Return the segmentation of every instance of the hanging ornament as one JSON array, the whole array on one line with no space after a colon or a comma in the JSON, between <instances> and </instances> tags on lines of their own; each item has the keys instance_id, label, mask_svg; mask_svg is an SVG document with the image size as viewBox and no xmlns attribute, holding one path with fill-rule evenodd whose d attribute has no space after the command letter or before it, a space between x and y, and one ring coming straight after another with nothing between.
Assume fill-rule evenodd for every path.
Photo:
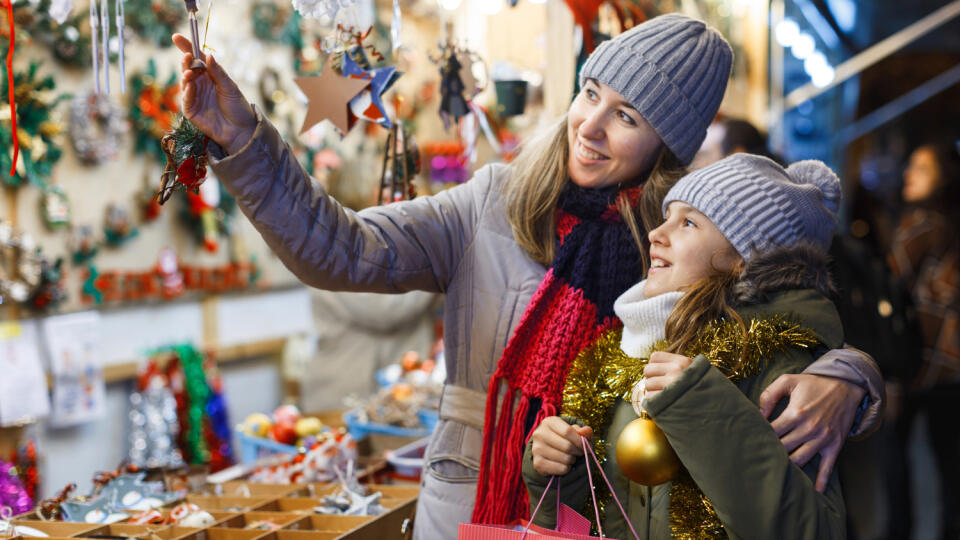
<instances>
[{"instance_id":1,"label":"hanging ornament","mask_svg":"<svg viewBox=\"0 0 960 540\"><path fill-rule=\"evenodd\" d=\"M157 46L163 48L172 46L170 36L182 26L187 13L173 1L165 0L125 0L130 3L131 11L131 16L128 22L130 27L134 32L151 41Z\"/></svg>"},{"instance_id":2,"label":"hanging ornament","mask_svg":"<svg viewBox=\"0 0 960 540\"><path fill-rule=\"evenodd\" d=\"M458 58L457 51L453 44L448 42L442 49L440 58L436 61L440 66L441 79L440 84L441 101L439 111L445 129L449 129L451 122L456 123L470 111L464 94L465 86L461 74L463 66Z\"/></svg>"},{"instance_id":3,"label":"hanging ornament","mask_svg":"<svg viewBox=\"0 0 960 540\"><path fill-rule=\"evenodd\" d=\"M0 219L0 304L12 303L19 304L26 304L37 290L41 283L43 266L45 259L31 236L27 233L13 229L8 223Z\"/></svg>"},{"instance_id":4,"label":"hanging ornament","mask_svg":"<svg viewBox=\"0 0 960 540\"><path fill-rule=\"evenodd\" d=\"M681 462L663 432L643 409L641 403L645 396L645 378L634 387L632 399L633 406L640 416L626 425L619 435L616 445L616 455L618 464L626 476L635 482L647 486L660 485L672 479L680 470Z\"/></svg>"},{"instance_id":5,"label":"hanging ornament","mask_svg":"<svg viewBox=\"0 0 960 540\"><path fill-rule=\"evenodd\" d=\"M79 225L71 228L68 245L72 255L71 257L73 264L77 265L88 261L94 257L98 251L98 247L93 227L86 225Z\"/></svg>"},{"instance_id":6,"label":"hanging ornament","mask_svg":"<svg viewBox=\"0 0 960 540\"><path fill-rule=\"evenodd\" d=\"M312 18L324 21L333 21L340 10L348 8L355 4L357 0L292 0L293 7L304 17Z\"/></svg>"},{"instance_id":7,"label":"hanging ornament","mask_svg":"<svg viewBox=\"0 0 960 540\"><path fill-rule=\"evenodd\" d=\"M0 103L11 99L8 90L12 85L17 106L16 116L11 116L13 110L5 108L0 109L0 170L9 170L12 174L2 178L8 186L17 187L26 182L41 184L50 176L53 167L62 155L58 135L64 130L54 112L55 105L68 96L54 96L55 81L50 75L40 79L37 74L40 64L33 62L27 72L14 72L12 77L3 77L0 93ZM2 72L8 73L5 65Z\"/></svg>"},{"instance_id":8,"label":"hanging ornament","mask_svg":"<svg viewBox=\"0 0 960 540\"><path fill-rule=\"evenodd\" d=\"M58 258L55 263L51 263L45 259L41 260L40 282L30 299L30 305L34 310L39 311L49 310L58 306L66 299L67 295L62 282L62 258Z\"/></svg>"},{"instance_id":9,"label":"hanging ornament","mask_svg":"<svg viewBox=\"0 0 960 540\"><path fill-rule=\"evenodd\" d=\"M155 62L151 59L148 63L146 71L134 74L131 79L131 90L129 116L133 127L136 153L146 153L154 156L159 163L164 163L166 158L160 142L166 133L170 131L179 109L178 95L179 87L176 74L171 74L164 84L158 81Z\"/></svg>"},{"instance_id":10,"label":"hanging ornament","mask_svg":"<svg viewBox=\"0 0 960 540\"><path fill-rule=\"evenodd\" d=\"M119 247L137 235L138 231L130 218L128 210L124 206L110 202L105 211L104 224L104 233L107 245L114 247Z\"/></svg>"},{"instance_id":11,"label":"hanging ornament","mask_svg":"<svg viewBox=\"0 0 960 540\"><path fill-rule=\"evenodd\" d=\"M180 264L176 254L171 248L164 248L159 252L156 268L156 273L160 279L160 295L165 300L169 300L181 296L185 290L184 276L180 269Z\"/></svg>"},{"instance_id":12,"label":"hanging ornament","mask_svg":"<svg viewBox=\"0 0 960 540\"><path fill-rule=\"evenodd\" d=\"M320 76L296 78L295 82L308 99L308 109L300 133L301 135L318 123L325 119L330 120L343 138L350 128L348 116L349 103L356 95L369 86L370 81L342 76L335 71L330 57L327 58Z\"/></svg>"},{"instance_id":13,"label":"hanging ornament","mask_svg":"<svg viewBox=\"0 0 960 540\"><path fill-rule=\"evenodd\" d=\"M123 110L112 103L108 97L92 93L75 96L71 103L69 136L78 157L83 163L98 164L116 157L127 133L127 125Z\"/></svg>"},{"instance_id":14,"label":"hanging ornament","mask_svg":"<svg viewBox=\"0 0 960 540\"><path fill-rule=\"evenodd\" d=\"M124 4L125 0L115 0L115 20L117 28L118 64L120 79L120 88L121 94L125 94L126 88L125 61L125 15Z\"/></svg>"},{"instance_id":15,"label":"hanging ornament","mask_svg":"<svg viewBox=\"0 0 960 540\"><path fill-rule=\"evenodd\" d=\"M43 195L40 200L40 207L42 216L47 227L53 230L69 225L70 221L70 205L66 194L58 186L48 185L43 188Z\"/></svg>"},{"instance_id":16,"label":"hanging ornament","mask_svg":"<svg viewBox=\"0 0 960 540\"><path fill-rule=\"evenodd\" d=\"M402 27L402 14L399 3L399 0L393 0L392 5L392 16L390 32L391 44L391 49L395 52L402 47L401 37Z\"/></svg>"},{"instance_id":17,"label":"hanging ornament","mask_svg":"<svg viewBox=\"0 0 960 540\"><path fill-rule=\"evenodd\" d=\"M212 178L202 184L197 192L185 192L186 203L180 213L181 217L193 232L194 236L206 251L213 253L217 251L220 244L219 240L221 236L228 236L230 228L228 222L236 207L235 200L222 186L217 179Z\"/></svg>"},{"instance_id":18,"label":"hanging ornament","mask_svg":"<svg viewBox=\"0 0 960 540\"><path fill-rule=\"evenodd\" d=\"M197 6L197 0L184 0L185 7L188 15L188 23L190 31L193 59L190 69L200 71L207 69L201 49L197 16L198 7Z\"/></svg>"},{"instance_id":19,"label":"hanging ornament","mask_svg":"<svg viewBox=\"0 0 960 540\"><path fill-rule=\"evenodd\" d=\"M364 89L349 102L351 116L374 123L388 129L392 128L392 124L382 101L382 96L396 80L396 66L388 66L383 68L364 70L354 60L352 54L344 54L342 60L342 74L351 78L370 81L369 88Z\"/></svg>"},{"instance_id":20,"label":"hanging ornament","mask_svg":"<svg viewBox=\"0 0 960 540\"><path fill-rule=\"evenodd\" d=\"M72 0L51 0L47 14L59 25L64 24L70 16L72 12Z\"/></svg>"},{"instance_id":21,"label":"hanging ornament","mask_svg":"<svg viewBox=\"0 0 960 540\"><path fill-rule=\"evenodd\" d=\"M166 156L167 162L161 178L161 186L157 196L158 203L162 205L168 200L174 191L178 189L191 190L196 193L207 176L207 159L206 150L209 139L186 118L180 115L172 131L164 136L161 140L161 145Z\"/></svg>"}]
</instances>

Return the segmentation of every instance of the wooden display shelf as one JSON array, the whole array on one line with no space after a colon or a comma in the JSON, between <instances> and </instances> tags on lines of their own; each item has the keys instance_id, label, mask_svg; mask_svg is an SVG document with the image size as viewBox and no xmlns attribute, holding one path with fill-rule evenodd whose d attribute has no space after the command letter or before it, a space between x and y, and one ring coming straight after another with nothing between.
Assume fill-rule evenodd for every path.
<instances>
[{"instance_id":1,"label":"wooden display shelf","mask_svg":"<svg viewBox=\"0 0 960 540\"><path fill-rule=\"evenodd\" d=\"M229 363L264 356L280 356L287 338L278 338L263 341L216 348L209 352L219 364ZM103 366L103 377L106 384L133 379L137 375L141 362L125 362Z\"/></svg>"}]
</instances>

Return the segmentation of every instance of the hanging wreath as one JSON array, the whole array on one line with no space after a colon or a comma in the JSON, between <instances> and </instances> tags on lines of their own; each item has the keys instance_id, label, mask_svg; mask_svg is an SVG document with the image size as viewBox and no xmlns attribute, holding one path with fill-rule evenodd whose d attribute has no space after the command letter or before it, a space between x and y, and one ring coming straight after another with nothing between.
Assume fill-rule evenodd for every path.
<instances>
[{"instance_id":1,"label":"hanging wreath","mask_svg":"<svg viewBox=\"0 0 960 540\"><path fill-rule=\"evenodd\" d=\"M72 145L81 161L90 164L97 164L116 157L128 129L123 110L112 103L109 97L91 92L87 94L76 96L71 103L70 124L69 133Z\"/></svg>"},{"instance_id":2,"label":"hanging wreath","mask_svg":"<svg viewBox=\"0 0 960 540\"><path fill-rule=\"evenodd\" d=\"M176 74L172 74L163 85L158 82L155 63L151 59L145 72L134 74L131 78L131 87L129 115L133 129L136 153L146 153L156 158L158 163L165 163L166 157L160 142L163 136L172 129L172 123L179 109L178 97L179 87Z\"/></svg>"},{"instance_id":3,"label":"hanging wreath","mask_svg":"<svg viewBox=\"0 0 960 540\"><path fill-rule=\"evenodd\" d=\"M261 0L254 3L252 10L253 31L256 37L267 42L278 43L301 48L303 41L300 29L301 16L287 4L280 4L267 0Z\"/></svg>"},{"instance_id":4,"label":"hanging wreath","mask_svg":"<svg viewBox=\"0 0 960 540\"><path fill-rule=\"evenodd\" d=\"M61 284L61 260L52 263L44 256L32 237L28 233L14 229L10 224L0 220L0 304L10 303L28 306L38 310L56 306L66 297Z\"/></svg>"},{"instance_id":5,"label":"hanging wreath","mask_svg":"<svg viewBox=\"0 0 960 540\"><path fill-rule=\"evenodd\" d=\"M54 96L55 83L51 75L40 79L37 75L40 63L33 62L27 72L14 72L14 96L17 107L17 135L20 151L13 176L2 175L3 180L8 186L16 187L26 183L43 184L50 175L53 167L62 155L58 136L64 129L54 112L55 104L70 96L64 95ZM10 110L4 106L0 111L0 151L0 170L9 171L13 163L13 124ZM3 75L0 84L0 104L9 102L8 83L5 64L0 70Z\"/></svg>"},{"instance_id":6,"label":"hanging wreath","mask_svg":"<svg viewBox=\"0 0 960 540\"><path fill-rule=\"evenodd\" d=\"M180 3L167 0L126 0L127 22L133 31L142 37L151 41L156 45L163 48L170 47L172 43L170 36L175 32L182 28L186 18L186 12Z\"/></svg>"}]
</instances>

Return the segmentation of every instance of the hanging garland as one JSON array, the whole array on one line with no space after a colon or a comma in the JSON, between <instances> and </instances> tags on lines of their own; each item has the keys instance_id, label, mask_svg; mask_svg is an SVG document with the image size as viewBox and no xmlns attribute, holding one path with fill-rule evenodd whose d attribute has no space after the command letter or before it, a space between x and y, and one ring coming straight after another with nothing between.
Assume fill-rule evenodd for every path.
<instances>
[{"instance_id":1,"label":"hanging garland","mask_svg":"<svg viewBox=\"0 0 960 540\"><path fill-rule=\"evenodd\" d=\"M186 12L180 3L167 0L126 0L127 22L134 32L162 48L170 47L172 43L170 36L182 28L186 18Z\"/></svg>"},{"instance_id":2,"label":"hanging garland","mask_svg":"<svg viewBox=\"0 0 960 540\"><path fill-rule=\"evenodd\" d=\"M69 135L73 146L80 160L89 164L98 164L116 157L127 132L127 125L123 110L112 103L108 96L92 93L75 96L71 103Z\"/></svg>"},{"instance_id":3,"label":"hanging garland","mask_svg":"<svg viewBox=\"0 0 960 540\"><path fill-rule=\"evenodd\" d=\"M171 356L166 373L177 404L177 411L180 424L179 441L185 462L196 464L210 464L211 471L218 471L234 463L230 444L230 428L220 379L214 364L195 348L189 345L180 346L158 350L151 356L158 357Z\"/></svg>"},{"instance_id":4,"label":"hanging garland","mask_svg":"<svg viewBox=\"0 0 960 540\"><path fill-rule=\"evenodd\" d=\"M16 116L8 108L0 108L0 147L10 151L0 151L0 171L14 171L12 176L1 175L8 186L17 187L25 183L43 184L50 175L53 167L62 155L58 136L64 128L53 112L56 104L70 96L64 94L52 96L56 85L52 76L39 78L37 74L40 64L33 62L27 72L13 72L14 98L17 105ZM0 102L8 102L10 84L6 66L4 66L2 84L0 88ZM19 159L13 161L18 147L14 143L14 128L17 134L16 141L19 147Z\"/></svg>"},{"instance_id":5,"label":"hanging garland","mask_svg":"<svg viewBox=\"0 0 960 540\"><path fill-rule=\"evenodd\" d=\"M136 154L146 153L156 158L157 162L162 163L166 162L166 156L159 142L167 132L171 130L173 121L179 109L178 97L179 87L176 74L172 74L164 84L158 83L156 65L151 58L145 72L134 74L131 78L131 99L129 115L133 129Z\"/></svg>"}]
</instances>

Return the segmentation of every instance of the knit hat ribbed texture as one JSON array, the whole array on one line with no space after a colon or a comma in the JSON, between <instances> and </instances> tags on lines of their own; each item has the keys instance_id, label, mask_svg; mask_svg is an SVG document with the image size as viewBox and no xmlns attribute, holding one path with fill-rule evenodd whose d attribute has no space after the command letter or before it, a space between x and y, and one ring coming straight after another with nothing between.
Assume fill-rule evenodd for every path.
<instances>
[{"instance_id":1,"label":"knit hat ribbed texture","mask_svg":"<svg viewBox=\"0 0 960 540\"><path fill-rule=\"evenodd\" d=\"M698 20L676 13L655 17L599 45L585 62L580 74L581 88L587 79L594 79L609 86L629 101L654 129L667 146L684 165L690 162L704 139L707 128L717 113L730 75L733 55L731 47L719 32Z\"/></svg>"},{"instance_id":2,"label":"knit hat ribbed texture","mask_svg":"<svg viewBox=\"0 0 960 540\"><path fill-rule=\"evenodd\" d=\"M765 157L749 154L738 153L684 176L673 187L664 199L662 210L665 216L668 205L675 200L685 202L707 216L720 230L744 259L748 261L754 252L762 252L774 247L794 247L803 241L827 251L830 245L842 196L840 181L834 172L822 162L814 160L796 162L785 169L775 162Z\"/></svg>"}]
</instances>

